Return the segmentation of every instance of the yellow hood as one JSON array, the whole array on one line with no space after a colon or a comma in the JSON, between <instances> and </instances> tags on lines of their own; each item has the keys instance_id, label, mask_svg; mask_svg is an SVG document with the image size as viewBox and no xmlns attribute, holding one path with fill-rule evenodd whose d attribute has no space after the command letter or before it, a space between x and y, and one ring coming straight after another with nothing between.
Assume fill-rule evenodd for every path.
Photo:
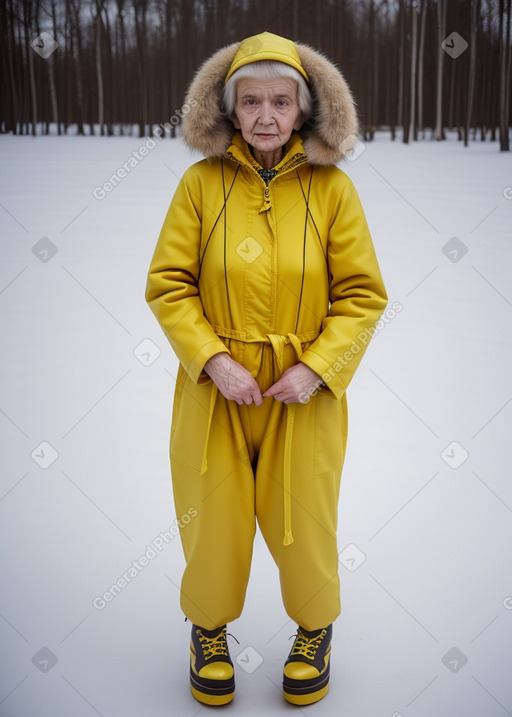
<instances>
[{"instance_id":1,"label":"yellow hood","mask_svg":"<svg viewBox=\"0 0 512 717\"><path fill-rule=\"evenodd\" d=\"M359 129L355 105L350 89L338 68L322 54L305 44L291 41L268 32L264 32L218 50L200 67L189 87L185 101L182 125L183 137L187 145L207 158L219 158L224 156L237 130L231 120L222 110L223 94L226 79L237 69L248 63L265 59L276 59L296 68L308 81L313 99L313 114L300 130L308 162L313 165L331 166L341 161L350 151L356 142Z\"/></svg>"}]
</instances>

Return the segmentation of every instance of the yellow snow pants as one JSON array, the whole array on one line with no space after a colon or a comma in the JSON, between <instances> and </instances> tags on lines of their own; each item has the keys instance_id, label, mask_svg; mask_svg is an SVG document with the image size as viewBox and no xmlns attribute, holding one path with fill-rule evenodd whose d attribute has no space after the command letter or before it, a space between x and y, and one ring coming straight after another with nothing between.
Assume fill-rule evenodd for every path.
<instances>
[{"instance_id":1,"label":"yellow snow pants","mask_svg":"<svg viewBox=\"0 0 512 717\"><path fill-rule=\"evenodd\" d=\"M240 405L224 398L213 382L195 383L180 365L176 384L171 432L171 467L174 499L177 516L185 515L195 508L194 517L180 529L186 564L181 585L181 608L190 621L207 629L213 629L240 617L248 583L257 520L262 534L278 568L284 607L290 618L309 631L323 627L334 621L340 612L337 536L338 497L347 436L347 410L345 394L339 400L324 390L312 396L307 403L285 404L268 396L261 405ZM301 337L268 334L266 342L250 343L227 338L225 342L233 358L251 370L262 392L276 381L288 367L296 363L302 351Z\"/></svg>"}]
</instances>

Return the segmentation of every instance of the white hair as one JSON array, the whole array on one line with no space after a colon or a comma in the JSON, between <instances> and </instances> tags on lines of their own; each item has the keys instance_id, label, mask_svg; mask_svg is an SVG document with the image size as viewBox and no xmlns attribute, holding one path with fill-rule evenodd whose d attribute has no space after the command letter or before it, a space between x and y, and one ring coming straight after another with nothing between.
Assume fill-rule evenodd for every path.
<instances>
[{"instance_id":1,"label":"white hair","mask_svg":"<svg viewBox=\"0 0 512 717\"><path fill-rule=\"evenodd\" d=\"M281 77L286 77L295 80L297 84L297 102L305 121L311 116L313 103L311 93L304 78L296 69L285 63L277 61L267 60L263 60L247 64L234 72L224 86L223 95L223 103L225 111L228 116L232 116L234 112L236 101L236 88L238 80L244 78L249 78L262 81L272 80Z\"/></svg>"}]
</instances>

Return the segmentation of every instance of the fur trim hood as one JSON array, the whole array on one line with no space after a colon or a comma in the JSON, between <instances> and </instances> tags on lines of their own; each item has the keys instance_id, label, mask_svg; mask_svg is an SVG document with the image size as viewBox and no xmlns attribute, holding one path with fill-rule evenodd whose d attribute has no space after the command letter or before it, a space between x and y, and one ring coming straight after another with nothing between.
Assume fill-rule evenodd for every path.
<instances>
[{"instance_id":1,"label":"fur trim hood","mask_svg":"<svg viewBox=\"0 0 512 717\"><path fill-rule=\"evenodd\" d=\"M342 74L330 60L309 46L301 43L294 43L302 66L309 79L309 86L313 99L313 114L299 131L309 164L328 166L338 163L348 154L356 142L359 129L354 101L350 90ZM231 121L222 111L222 93L226 77L236 59L239 64L241 43L234 43L215 52L198 70L188 90L185 102L188 112L183 119L182 126L184 139L187 145L207 158L224 157L237 131ZM291 42L267 32L249 39L253 41L257 38L259 47L243 64L268 58L269 46L274 48L277 40L287 43ZM296 59L291 54L285 61L289 64L295 63Z\"/></svg>"}]
</instances>

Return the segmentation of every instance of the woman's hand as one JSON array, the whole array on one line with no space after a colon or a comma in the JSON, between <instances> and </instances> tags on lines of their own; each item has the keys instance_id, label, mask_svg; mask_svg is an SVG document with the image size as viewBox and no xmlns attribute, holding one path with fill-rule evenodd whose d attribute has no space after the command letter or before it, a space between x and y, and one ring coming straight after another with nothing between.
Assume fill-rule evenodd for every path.
<instances>
[{"instance_id":1,"label":"woman's hand","mask_svg":"<svg viewBox=\"0 0 512 717\"><path fill-rule=\"evenodd\" d=\"M224 397L229 400L234 400L240 405L253 403L259 407L263 402L262 394L255 380L248 371L225 352L221 352L211 357L205 364L204 369L214 382Z\"/></svg>"},{"instance_id":2,"label":"woman's hand","mask_svg":"<svg viewBox=\"0 0 512 717\"><path fill-rule=\"evenodd\" d=\"M285 403L305 403L316 388L318 388L322 382L321 377L304 363L299 362L286 370L278 381L267 389L263 394L264 397L271 396Z\"/></svg>"}]
</instances>

